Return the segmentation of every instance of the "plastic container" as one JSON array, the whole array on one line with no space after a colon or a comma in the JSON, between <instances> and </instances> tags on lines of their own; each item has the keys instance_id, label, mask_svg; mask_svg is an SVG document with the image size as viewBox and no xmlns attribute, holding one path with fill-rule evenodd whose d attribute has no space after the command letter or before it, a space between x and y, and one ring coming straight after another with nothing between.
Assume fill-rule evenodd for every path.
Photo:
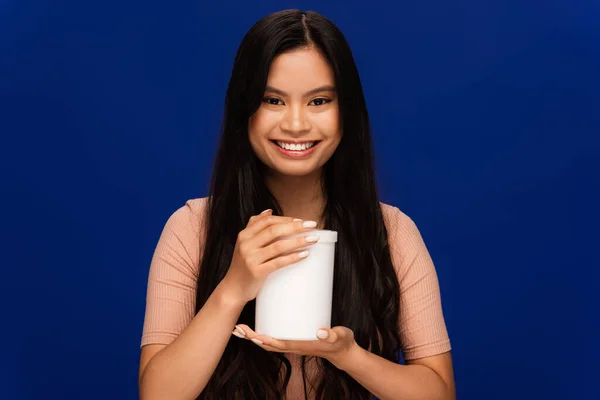
<instances>
[{"instance_id":1,"label":"plastic container","mask_svg":"<svg viewBox=\"0 0 600 400\"><path fill-rule=\"evenodd\" d=\"M337 232L326 230L313 230L302 234L302 236L319 235L319 242L306 248L310 251L308 257L295 264L284 267L270 274L265 281L256 298L255 332L261 335L265 335L282 340L318 340L316 334L319 328L331 328L331 318L334 266L335 247L337 240Z\"/></svg>"}]
</instances>

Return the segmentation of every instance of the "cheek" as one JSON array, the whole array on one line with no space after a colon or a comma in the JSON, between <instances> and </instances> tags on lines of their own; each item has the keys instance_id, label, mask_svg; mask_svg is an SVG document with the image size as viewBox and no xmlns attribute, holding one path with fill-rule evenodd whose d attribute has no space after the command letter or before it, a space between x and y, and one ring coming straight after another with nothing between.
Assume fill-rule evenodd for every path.
<instances>
[{"instance_id":1,"label":"cheek","mask_svg":"<svg viewBox=\"0 0 600 400\"><path fill-rule=\"evenodd\" d=\"M249 119L248 124L248 131L250 139L251 140L259 134L261 122L260 124L260 116L256 114L255 114Z\"/></svg>"},{"instance_id":2,"label":"cheek","mask_svg":"<svg viewBox=\"0 0 600 400\"><path fill-rule=\"evenodd\" d=\"M322 134L331 139L341 139L341 130L340 126L339 113L335 110L331 110L331 112L324 113L317 115L314 120L314 124Z\"/></svg>"},{"instance_id":3,"label":"cheek","mask_svg":"<svg viewBox=\"0 0 600 400\"><path fill-rule=\"evenodd\" d=\"M257 137L265 136L274 129L277 123L274 113L270 113L266 111L261 108L250 118L248 127L251 135Z\"/></svg>"},{"instance_id":4,"label":"cheek","mask_svg":"<svg viewBox=\"0 0 600 400\"><path fill-rule=\"evenodd\" d=\"M251 146L256 156L264 163L268 164L267 149L265 139L273 129L274 124L268 113L263 112L259 109L248 121L248 138Z\"/></svg>"},{"instance_id":5,"label":"cheek","mask_svg":"<svg viewBox=\"0 0 600 400\"><path fill-rule=\"evenodd\" d=\"M255 152L259 152L258 144L262 135L263 135L264 127L263 128L264 123L260 115L257 113L251 117L248 123L248 134L249 140Z\"/></svg>"}]
</instances>

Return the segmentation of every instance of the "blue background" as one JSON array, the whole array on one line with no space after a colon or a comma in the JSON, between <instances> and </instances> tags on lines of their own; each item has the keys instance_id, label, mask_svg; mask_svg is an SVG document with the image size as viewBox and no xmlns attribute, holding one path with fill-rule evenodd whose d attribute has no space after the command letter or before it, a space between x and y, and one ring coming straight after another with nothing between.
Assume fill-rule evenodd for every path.
<instances>
[{"instance_id":1,"label":"blue background","mask_svg":"<svg viewBox=\"0 0 600 400\"><path fill-rule=\"evenodd\" d=\"M160 232L169 215L190 198L204 196L215 149L225 90L237 46L246 30L263 15L285 8L315 9L329 17L343 30L353 49L362 79L373 124L382 200L399 207L416 221L437 264L447 322L453 345L459 399L599 399L599 281L598 240L600 97L600 5L593 1L425 0L416 2L358 1L203 2L2 0L0 6L0 147L2 240L0 398L129 399L137 397L137 370L148 266Z\"/></svg>"}]
</instances>

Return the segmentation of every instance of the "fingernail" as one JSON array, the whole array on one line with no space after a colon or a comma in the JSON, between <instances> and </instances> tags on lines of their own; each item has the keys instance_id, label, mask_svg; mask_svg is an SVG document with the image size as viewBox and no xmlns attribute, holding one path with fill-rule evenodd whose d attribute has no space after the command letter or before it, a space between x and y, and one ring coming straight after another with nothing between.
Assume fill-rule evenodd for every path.
<instances>
[{"instance_id":1,"label":"fingernail","mask_svg":"<svg viewBox=\"0 0 600 400\"><path fill-rule=\"evenodd\" d=\"M233 331L232 334L237 337L240 338L244 339L245 337L246 336L242 335L236 331Z\"/></svg>"},{"instance_id":2,"label":"fingernail","mask_svg":"<svg viewBox=\"0 0 600 400\"><path fill-rule=\"evenodd\" d=\"M301 219L295 218L297 219L293 219L293 222L298 222L303 220Z\"/></svg>"},{"instance_id":3,"label":"fingernail","mask_svg":"<svg viewBox=\"0 0 600 400\"><path fill-rule=\"evenodd\" d=\"M317 331L317 337L321 339L326 339L328 336L328 331L326 330L321 330L323 329Z\"/></svg>"},{"instance_id":4,"label":"fingernail","mask_svg":"<svg viewBox=\"0 0 600 400\"><path fill-rule=\"evenodd\" d=\"M317 225L318 224L314 221L306 221L303 223L303 227L306 228L315 228Z\"/></svg>"},{"instance_id":5,"label":"fingernail","mask_svg":"<svg viewBox=\"0 0 600 400\"><path fill-rule=\"evenodd\" d=\"M309 255L309 251L305 250L305 251L300 252L298 255L299 258L305 258Z\"/></svg>"},{"instance_id":6,"label":"fingernail","mask_svg":"<svg viewBox=\"0 0 600 400\"><path fill-rule=\"evenodd\" d=\"M238 334L242 335L244 338L246 335L243 329L242 329L238 326L236 324L235 329L236 330Z\"/></svg>"},{"instance_id":7,"label":"fingernail","mask_svg":"<svg viewBox=\"0 0 600 400\"><path fill-rule=\"evenodd\" d=\"M252 338L251 341L255 343L255 344L262 345L263 343L263 342L255 338Z\"/></svg>"},{"instance_id":8,"label":"fingernail","mask_svg":"<svg viewBox=\"0 0 600 400\"><path fill-rule=\"evenodd\" d=\"M308 242L315 242L319 240L319 236L307 236L306 238L305 236L305 241Z\"/></svg>"},{"instance_id":9,"label":"fingernail","mask_svg":"<svg viewBox=\"0 0 600 400\"><path fill-rule=\"evenodd\" d=\"M273 210L269 209L267 209L260 213L261 215Z\"/></svg>"}]
</instances>

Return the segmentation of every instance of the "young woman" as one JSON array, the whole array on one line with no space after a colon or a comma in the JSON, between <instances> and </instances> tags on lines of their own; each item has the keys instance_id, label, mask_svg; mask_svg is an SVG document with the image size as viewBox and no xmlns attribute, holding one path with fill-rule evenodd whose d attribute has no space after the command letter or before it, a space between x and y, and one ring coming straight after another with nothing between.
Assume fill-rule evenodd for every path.
<instances>
[{"instance_id":1,"label":"young woman","mask_svg":"<svg viewBox=\"0 0 600 400\"><path fill-rule=\"evenodd\" d=\"M381 399L428 400L455 399L450 346L441 306L437 276L431 259L415 224L397 208L379 202L375 182L369 120L359 77L349 46L336 25L315 12L288 10L267 16L252 27L243 40L237 54L227 92L222 133L208 198L190 200L170 217L159 240L150 268L139 380L141 399L366 399L374 395ZM317 341L280 341L254 333L254 300L267 274L297 262L307 255L302 249L319 239L303 235L294 239L281 239L293 234L306 232L316 227L338 231L332 321L334 328L319 330ZM398 363L398 352L402 351L406 364Z\"/></svg>"}]
</instances>

